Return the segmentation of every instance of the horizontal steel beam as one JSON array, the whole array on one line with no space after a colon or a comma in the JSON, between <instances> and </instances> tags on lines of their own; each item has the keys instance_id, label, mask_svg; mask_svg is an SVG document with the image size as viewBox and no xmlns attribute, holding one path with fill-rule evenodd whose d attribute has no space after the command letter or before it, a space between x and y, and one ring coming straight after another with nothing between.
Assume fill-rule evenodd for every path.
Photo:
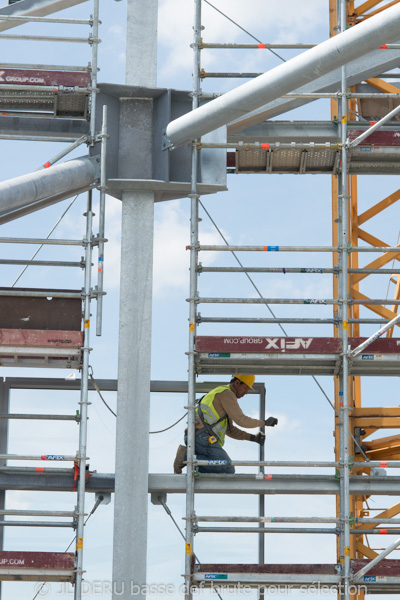
<instances>
[{"instance_id":1,"label":"horizontal steel beam","mask_svg":"<svg viewBox=\"0 0 400 600\"><path fill-rule=\"evenodd\" d=\"M89 126L87 121L82 119L67 118L53 118L45 117L41 118L40 123L31 117L15 116L11 118L8 116L0 116L0 135L5 135L8 139L12 139L17 136L25 136L26 139L36 140L38 136L42 137L47 136L50 142L54 138L75 138L77 139L84 135L89 133Z\"/></svg>"},{"instance_id":2,"label":"horizontal steel beam","mask_svg":"<svg viewBox=\"0 0 400 600\"><path fill-rule=\"evenodd\" d=\"M268 122L257 124L237 132L233 131L228 131L228 143L234 143L271 142L292 143L294 142L300 144L310 142L335 144L340 140L339 127L339 123L335 123L331 121L268 121ZM348 122L348 129L350 134L353 130L362 131L369 129L369 123L363 122ZM400 130L400 124L393 124L393 126L383 126L380 131L391 132Z\"/></svg>"},{"instance_id":3,"label":"horizontal steel beam","mask_svg":"<svg viewBox=\"0 0 400 600\"><path fill-rule=\"evenodd\" d=\"M273 475L267 479L260 479L253 475L244 474L228 475L212 474L214 475L200 475L195 482L195 492L203 494L243 494L270 495L274 494L291 495L339 495L339 481L335 476L319 475ZM43 472L22 473L11 469L6 472L0 472L0 490L59 491L72 491L74 487L74 478L72 469L71 474ZM350 478L350 494L355 495L380 495L395 496L400 495L400 477L390 476L355 476ZM155 496L167 493L172 494L186 494L186 475L158 474L149 474L149 493ZM86 488L87 492L114 492L114 474L108 473L94 473L87 479Z\"/></svg>"}]
</instances>

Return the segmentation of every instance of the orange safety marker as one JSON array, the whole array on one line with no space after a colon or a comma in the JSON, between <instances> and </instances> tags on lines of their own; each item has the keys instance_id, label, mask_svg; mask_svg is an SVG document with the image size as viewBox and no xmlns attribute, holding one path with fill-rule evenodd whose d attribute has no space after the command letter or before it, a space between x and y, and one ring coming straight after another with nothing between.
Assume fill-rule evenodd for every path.
<instances>
[{"instance_id":1,"label":"orange safety marker","mask_svg":"<svg viewBox=\"0 0 400 600\"><path fill-rule=\"evenodd\" d=\"M44 471L44 467L36 467L36 471Z\"/></svg>"},{"instance_id":2,"label":"orange safety marker","mask_svg":"<svg viewBox=\"0 0 400 600\"><path fill-rule=\"evenodd\" d=\"M378 532L379 530L379 534L387 534L387 529L379 529Z\"/></svg>"},{"instance_id":3,"label":"orange safety marker","mask_svg":"<svg viewBox=\"0 0 400 600\"><path fill-rule=\"evenodd\" d=\"M4 110L2 113L2 116L6 116L7 114L6 110L5 112Z\"/></svg>"},{"instance_id":4,"label":"orange safety marker","mask_svg":"<svg viewBox=\"0 0 400 600\"><path fill-rule=\"evenodd\" d=\"M370 127L371 126L375 125L377 122L378 121L370 121L369 125L370 123Z\"/></svg>"},{"instance_id":5,"label":"orange safety marker","mask_svg":"<svg viewBox=\"0 0 400 600\"><path fill-rule=\"evenodd\" d=\"M47 456L45 455L41 455L41 460L47 460Z\"/></svg>"},{"instance_id":6,"label":"orange safety marker","mask_svg":"<svg viewBox=\"0 0 400 600\"><path fill-rule=\"evenodd\" d=\"M270 144L268 143L261 143L261 148L264 149L268 150L270 148Z\"/></svg>"},{"instance_id":7,"label":"orange safety marker","mask_svg":"<svg viewBox=\"0 0 400 600\"><path fill-rule=\"evenodd\" d=\"M259 49L266 49L266 47L265 43L259 43L258 46Z\"/></svg>"},{"instance_id":8,"label":"orange safety marker","mask_svg":"<svg viewBox=\"0 0 400 600\"><path fill-rule=\"evenodd\" d=\"M382 44L384 45L380 46L380 49L387 49L387 44Z\"/></svg>"},{"instance_id":9,"label":"orange safety marker","mask_svg":"<svg viewBox=\"0 0 400 600\"><path fill-rule=\"evenodd\" d=\"M380 468L388 468L388 462L380 462Z\"/></svg>"},{"instance_id":10,"label":"orange safety marker","mask_svg":"<svg viewBox=\"0 0 400 600\"><path fill-rule=\"evenodd\" d=\"M265 480L269 480L272 479L272 474L268 474L270 475L266 475L264 478Z\"/></svg>"},{"instance_id":11,"label":"orange safety marker","mask_svg":"<svg viewBox=\"0 0 400 600\"><path fill-rule=\"evenodd\" d=\"M51 165L51 163L49 162L47 162L43 164L44 168L49 168Z\"/></svg>"}]
</instances>

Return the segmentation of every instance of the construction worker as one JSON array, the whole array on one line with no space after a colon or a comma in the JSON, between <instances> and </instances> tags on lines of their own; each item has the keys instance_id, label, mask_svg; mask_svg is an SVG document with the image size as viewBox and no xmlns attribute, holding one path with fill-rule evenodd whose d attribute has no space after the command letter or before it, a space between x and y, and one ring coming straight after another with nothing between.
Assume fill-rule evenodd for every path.
<instances>
[{"instance_id":1,"label":"construction worker","mask_svg":"<svg viewBox=\"0 0 400 600\"><path fill-rule=\"evenodd\" d=\"M195 453L198 460L220 460L227 461L226 464L215 466L199 466L198 471L204 473L223 473L232 474L236 471L230 463L230 459L223 447L226 435L232 438L240 440L248 440L263 445L265 440L265 433L250 434L234 426L233 422L243 427L251 428L277 425L279 420L274 417L270 417L266 420L255 419L244 415L237 400L247 394L254 384L255 376L247 374L239 374L232 377L229 385L219 386L212 390L201 399L196 410L195 431ZM174 473L181 474L186 460L186 446L180 445L178 449L174 463Z\"/></svg>"}]
</instances>

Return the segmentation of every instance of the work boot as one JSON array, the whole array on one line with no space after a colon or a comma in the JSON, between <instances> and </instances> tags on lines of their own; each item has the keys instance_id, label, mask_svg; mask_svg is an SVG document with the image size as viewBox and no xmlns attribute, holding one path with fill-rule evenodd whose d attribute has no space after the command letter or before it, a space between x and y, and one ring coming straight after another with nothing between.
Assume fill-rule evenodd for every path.
<instances>
[{"instance_id":1,"label":"work boot","mask_svg":"<svg viewBox=\"0 0 400 600\"><path fill-rule=\"evenodd\" d=\"M174 473L177 474L181 474L182 472L182 468L186 466L184 462L186 459L186 454L187 450L186 446L182 445L179 445L174 462L173 467L174 465Z\"/></svg>"}]
</instances>

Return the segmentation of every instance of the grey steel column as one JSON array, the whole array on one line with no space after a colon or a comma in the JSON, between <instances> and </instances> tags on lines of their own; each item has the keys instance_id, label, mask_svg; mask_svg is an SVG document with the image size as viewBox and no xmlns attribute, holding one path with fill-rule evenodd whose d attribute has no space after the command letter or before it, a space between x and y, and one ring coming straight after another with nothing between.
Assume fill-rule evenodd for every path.
<instances>
[{"instance_id":1,"label":"grey steel column","mask_svg":"<svg viewBox=\"0 0 400 600\"><path fill-rule=\"evenodd\" d=\"M158 0L127 0L127 28L126 51L126 84L147 87L155 87L157 78L157 30L158 8Z\"/></svg>"},{"instance_id":2,"label":"grey steel column","mask_svg":"<svg viewBox=\"0 0 400 600\"><path fill-rule=\"evenodd\" d=\"M2 379L0 381L0 414L9 414L9 390L10 392L9 384ZM8 419L0 419L0 454L7 454L8 446ZM6 490L0 491L0 509L4 511L5 505ZM3 550L4 544L4 527L0 527L0 550ZM6 466L6 460L0 460L0 466ZM2 596L1 582L0 583L0 600ZM4 520L4 515L0 519Z\"/></svg>"},{"instance_id":3,"label":"grey steel column","mask_svg":"<svg viewBox=\"0 0 400 600\"><path fill-rule=\"evenodd\" d=\"M145 598L146 594L141 591L146 581L148 478L151 330L153 246L154 228L154 194L150 192L124 192L122 203L121 270L119 343L116 463L115 474L114 551L113 560L113 599L128 600ZM127 0L126 80L126 84L154 87L156 83L156 57L158 0ZM151 178L150 165L147 177Z\"/></svg>"}]
</instances>

